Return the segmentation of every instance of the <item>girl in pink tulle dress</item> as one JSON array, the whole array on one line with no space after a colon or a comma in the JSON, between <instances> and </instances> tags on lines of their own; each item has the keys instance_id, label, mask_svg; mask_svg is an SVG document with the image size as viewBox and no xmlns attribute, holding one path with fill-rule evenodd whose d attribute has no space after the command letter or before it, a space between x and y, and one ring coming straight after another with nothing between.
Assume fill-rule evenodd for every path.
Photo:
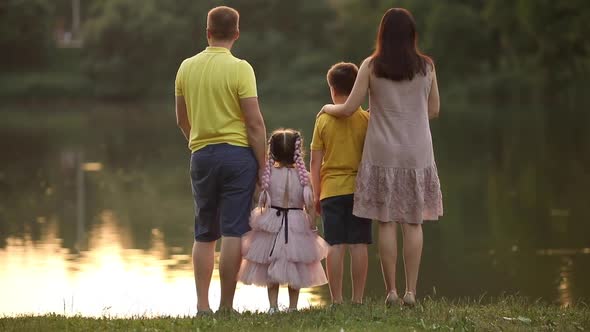
<instances>
[{"instance_id":1,"label":"girl in pink tulle dress","mask_svg":"<svg viewBox=\"0 0 590 332\"><path fill-rule=\"evenodd\" d=\"M242 238L243 260L238 279L245 284L252 284L267 287L271 313L278 311L278 297L279 285L288 285L290 302L289 310L296 310L300 289L322 285L328 282L320 261L326 257L328 245L317 233L313 216L313 196L310 185L309 176L304 164L302 152L302 138L300 133L292 129L276 130L270 138L268 157L269 161L262 180L262 190L257 208L253 210L250 222L252 230Z\"/></svg>"}]
</instances>

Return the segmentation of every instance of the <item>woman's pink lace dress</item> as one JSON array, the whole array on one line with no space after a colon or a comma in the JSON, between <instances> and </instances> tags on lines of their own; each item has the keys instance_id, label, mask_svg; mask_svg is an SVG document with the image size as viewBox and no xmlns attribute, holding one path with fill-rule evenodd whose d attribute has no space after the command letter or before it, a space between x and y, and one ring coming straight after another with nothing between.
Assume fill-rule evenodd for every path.
<instances>
[{"instance_id":1,"label":"woman's pink lace dress","mask_svg":"<svg viewBox=\"0 0 590 332\"><path fill-rule=\"evenodd\" d=\"M426 220L436 220L443 215L442 195L434 157L428 114L428 98L434 73L430 72L426 75L416 75L413 80L397 82L383 78L378 78L371 74L369 86L370 92L370 118L361 163L357 177L353 213L357 216L386 222L393 221L403 223L419 224Z\"/></svg>"},{"instance_id":2,"label":"woman's pink lace dress","mask_svg":"<svg viewBox=\"0 0 590 332\"><path fill-rule=\"evenodd\" d=\"M274 168L271 173L270 192L271 201L270 206L256 208L252 213L250 224L253 229L243 237L242 246L243 259L238 279L243 283L264 286L271 284L277 284L288 285L295 289L312 287L326 284L327 280L321 262L327 255L328 245L312 228L312 220L304 209L304 190L300 183L295 169L285 168Z\"/></svg>"}]
</instances>

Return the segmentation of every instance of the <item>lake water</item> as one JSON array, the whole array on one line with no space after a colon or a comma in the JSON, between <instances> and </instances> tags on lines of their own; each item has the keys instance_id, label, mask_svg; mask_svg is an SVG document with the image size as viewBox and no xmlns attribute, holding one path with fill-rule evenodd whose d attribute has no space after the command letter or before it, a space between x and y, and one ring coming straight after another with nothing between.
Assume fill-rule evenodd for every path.
<instances>
[{"instance_id":1,"label":"lake water","mask_svg":"<svg viewBox=\"0 0 590 332\"><path fill-rule=\"evenodd\" d=\"M175 123L172 105L59 103L54 105L21 105L0 108L0 276L0 316L27 313L41 314L51 312L94 316L171 315L195 314L196 301L191 262L193 210L188 175L188 151ZM590 300L590 132L585 127L590 121L588 113L569 108L547 110L540 107L462 105L443 107L441 116L432 126L437 162L443 189L445 214L441 221L424 226L425 245L418 289L419 296L487 298L503 294L517 294L562 305ZM268 129L290 125L302 129L309 144L314 115L322 103L264 108ZM266 289L239 285L235 305L239 310L266 310ZM377 252L375 245L371 246L367 296L383 299L384 289ZM329 292L327 286L302 291L300 307L329 303ZM214 307L219 303L219 278L215 274L210 296ZM399 268L398 290L403 291L403 270ZM280 303L287 304L286 290L281 290ZM345 281L345 292L350 293L350 281Z\"/></svg>"}]
</instances>

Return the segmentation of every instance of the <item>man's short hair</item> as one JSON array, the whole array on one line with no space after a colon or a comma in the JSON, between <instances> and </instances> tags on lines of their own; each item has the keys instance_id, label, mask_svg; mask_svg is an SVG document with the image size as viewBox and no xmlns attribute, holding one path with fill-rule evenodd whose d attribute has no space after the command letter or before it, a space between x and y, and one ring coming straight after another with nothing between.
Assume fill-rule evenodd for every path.
<instances>
[{"instance_id":1,"label":"man's short hair","mask_svg":"<svg viewBox=\"0 0 590 332\"><path fill-rule=\"evenodd\" d=\"M331 67L327 74L327 79L328 83L332 88L336 94L346 96L350 95L356 79L358 72L358 68L355 64L351 63L340 62L336 64Z\"/></svg>"},{"instance_id":2,"label":"man's short hair","mask_svg":"<svg viewBox=\"0 0 590 332\"><path fill-rule=\"evenodd\" d=\"M218 6L209 11L207 19L207 29L213 38L217 40L229 40L233 38L238 31L239 21L239 13L235 9L225 6Z\"/></svg>"}]
</instances>

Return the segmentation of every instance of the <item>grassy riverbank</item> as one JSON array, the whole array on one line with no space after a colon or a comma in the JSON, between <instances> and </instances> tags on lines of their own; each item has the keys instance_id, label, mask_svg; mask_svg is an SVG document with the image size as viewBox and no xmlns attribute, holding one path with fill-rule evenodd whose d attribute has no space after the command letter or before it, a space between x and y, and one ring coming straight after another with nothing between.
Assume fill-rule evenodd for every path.
<instances>
[{"instance_id":1,"label":"grassy riverbank","mask_svg":"<svg viewBox=\"0 0 590 332\"><path fill-rule=\"evenodd\" d=\"M114 330L137 331L196 331L203 330L226 331L265 331L269 330L294 331L354 331L409 330L475 331L490 330L540 330L581 331L590 329L590 308L583 303L565 308L515 297L506 297L501 299L476 301L468 300L450 302L443 299L425 299L415 308L397 308L386 309L380 302L372 301L363 306L344 305L336 308L318 308L303 310L293 313L283 313L272 315L252 313L225 316L219 315L201 318L175 318L171 317L119 319L105 317L101 318L66 317L57 315L50 315L34 317L26 316L0 319L0 330L5 331L110 331Z\"/></svg>"}]
</instances>

